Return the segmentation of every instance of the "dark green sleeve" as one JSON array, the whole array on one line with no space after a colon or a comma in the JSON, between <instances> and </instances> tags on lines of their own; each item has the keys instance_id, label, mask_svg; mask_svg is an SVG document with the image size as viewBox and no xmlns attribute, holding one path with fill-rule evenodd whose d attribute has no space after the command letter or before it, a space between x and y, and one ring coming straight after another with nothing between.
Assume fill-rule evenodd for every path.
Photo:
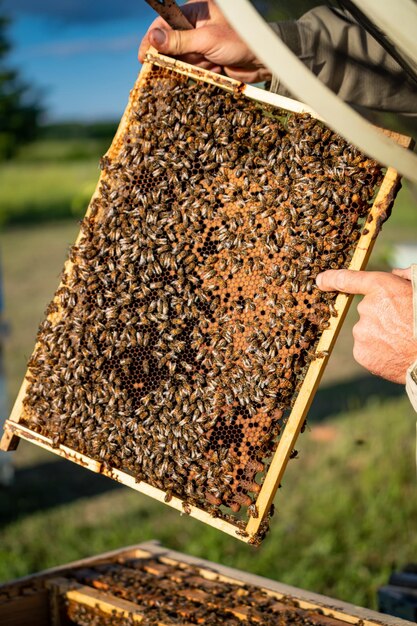
<instances>
[{"instance_id":1,"label":"dark green sleeve","mask_svg":"<svg viewBox=\"0 0 417 626\"><path fill-rule=\"evenodd\" d=\"M417 87L407 76L401 67L370 34L346 13L323 6L315 8L296 21L285 21L271 25L279 36L289 47L324 83L344 100L351 104L375 110L388 111L410 115L417 115ZM277 76L271 82L271 90L284 95L289 95Z\"/></svg>"}]
</instances>

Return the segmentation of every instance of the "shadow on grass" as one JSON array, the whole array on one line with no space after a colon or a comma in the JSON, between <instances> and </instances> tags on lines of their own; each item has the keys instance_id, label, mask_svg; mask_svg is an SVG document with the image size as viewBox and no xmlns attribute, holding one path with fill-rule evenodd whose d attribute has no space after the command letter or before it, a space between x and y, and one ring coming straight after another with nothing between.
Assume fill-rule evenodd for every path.
<instances>
[{"instance_id":1,"label":"shadow on grass","mask_svg":"<svg viewBox=\"0 0 417 626\"><path fill-rule=\"evenodd\" d=\"M17 470L13 485L7 489L0 489L0 528L8 524L28 515L73 502L81 498L88 498L123 488L119 483L103 476L91 472L65 460L58 460L39 464L26 468Z\"/></svg>"},{"instance_id":2,"label":"shadow on grass","mask_svg":"<svg viewBox=\"0 0 417 626\"><path fill-rule=\"evenodd\" d=\"M337 416L337 414L358 410L368 405L370 401L375 401L380 402L386 399L397 398L405 395L404 386L399 384L391 383L375 376L364 374L364 375L342 382L323 387L318 391L309 412L308 417L308 422L319 422L331 416Z\"/></svg>"}]
</instances>

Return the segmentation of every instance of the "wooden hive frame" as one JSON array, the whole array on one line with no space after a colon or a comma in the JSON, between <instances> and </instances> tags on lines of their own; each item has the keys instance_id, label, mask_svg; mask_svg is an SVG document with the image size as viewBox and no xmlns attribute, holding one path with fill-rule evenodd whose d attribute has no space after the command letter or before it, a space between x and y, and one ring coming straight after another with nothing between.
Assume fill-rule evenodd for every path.
<instances>
[{"instance_id":1,"label":"wooden hive frame","mask_svg":"<svg viewBox=\"0 0 417 626\"><path fill-rule=\"evenodd\" d=\"M235 523L211 516L208 512L195 506L189 508L190 515L246 542L254 543L267 516L296 440L304 423L310 406L331 352L353 297L339 293L335 302L336 316L330 318L330 325L322 334L316 349L317 357L310 363L264 479L256 501L258 517L250 517L243 532ZM261 103L272 105L291 112L307 113L317 118L313 111L303 104L169 58L150 50L136 84L131 93L130 100L115 137L107 153L110 158L118 152L125 132L130 111L140 89L154 66L165 68L184 75L194 80L212 84L235 94L242 94ZM52 446L52 440L20 424L24 414L23 402L28 383L25 378L10 416L5 425L5 430L0 446L1 450L14 450L20 438L30 441L60 456L71 460L97 473L101 473L164 503L165 492L143 481L138 482L130 474L115 468L109 468L99 461L90 458L64 445ZM366 224L358 241L349 267L353 270L361 270L365 268L382 222L386 219L400 185L400 176L394 169L388 168L368 216ZM404 147L410 147L412 142L410 138L392 132L384 131ZM183 512L183 500L174 496L167 504ZM71 272L72 262L68 260L65 266L65 274ZM103 172L92 200L97 197L100 183L103 178Z\"/></svg>"},{"instance_id":2,"label":"wooden hive frame","mask_svg":"<svg viewBox=\"0 0 417 626\"><path fill-rule=\"evenodd\" d=\"M412 622L359 607L348 603L215 563L166 549L155 541L151 541L123 548L47 570L21 579L0 585L0 622L12 626L26 626L29 618L32 626L60 626L62 622L62 614L60 610L63 598L89 608L98 608L103 614L112 614L121 618L129 616L134 623L140 623L143 619L138 606L130 601L119 598L107 591L99 590L89 585L81 585L74 581L73 570L90 570L103 565L121 564L135 559L146 560L153 560L151 567L155 567L155 559L159 562L162 568L166 565L183 568L192 567L200 576L208 581L220 581L241 587L247 585L254 586L274 599L277 613L292 603L301 609L308 611L312 622L316 614L320 622L332 626L345 626L352 624L367 626L411 626ZM234 608L235 616L241 619L244 626L246 615L245 606Z\"/></svg>"}]
</instances>

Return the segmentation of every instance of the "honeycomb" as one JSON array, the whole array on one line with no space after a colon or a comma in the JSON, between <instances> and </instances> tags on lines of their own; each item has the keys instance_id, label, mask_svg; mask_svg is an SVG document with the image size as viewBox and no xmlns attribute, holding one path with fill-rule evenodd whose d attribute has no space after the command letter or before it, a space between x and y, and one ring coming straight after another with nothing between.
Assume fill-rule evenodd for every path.
<instances>
[{"instance_id":1,"label":"honeycomb","mask_svg":"<svg viewBox=\"0 0 417 626\"><path fill-rule=\"evenodd\" d=\"M134 603L141 614L142 619L140 623L146 626L169 624L201 624L237 626L242 624L264 626L342 626L343 622L323 616L317 611L302 609L298 607L296 602L288 598L279 598L253 585L228 582L211 577L209 580L198 568L183 564L166 564L157 559L135 560L122 564L101 567L76 574L77 582L87 585L112 596ZM128 626L135 623L130 616L105 615L97 608L93 609L72 600L66 602L66 612L72 623L81 626L108 626L113 625Z\"/></svg>"},{"instance_id":2,"label":"honeycomb","mask_svg":"<svg viewBox=\"0 0 417 626\"><path fill-rule=\"evenodd\" d=\"M38 333L38 343L29 362L23 424L52 439L53 445L63 444L164 491L166 501L179 496L187 513L191 505L238 524L246 516L257 517L256 499L271 458L319 338L334 313L335 293L321 293L314 284L320 270L347 267L382 175L380 167L312 117L276 109L154 64L133 95L125 125L109 153L101 161L102 175L60 285Z\"/></svg>"}]
</instances>

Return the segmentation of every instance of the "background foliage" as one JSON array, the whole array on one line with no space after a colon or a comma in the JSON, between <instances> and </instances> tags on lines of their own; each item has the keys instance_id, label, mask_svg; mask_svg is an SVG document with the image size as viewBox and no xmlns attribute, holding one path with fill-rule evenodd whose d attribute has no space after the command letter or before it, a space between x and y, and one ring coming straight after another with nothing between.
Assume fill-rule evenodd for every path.
<instances>
[{"instance_id":1,"label":"background foliage","mask_svg":"<svg viewBox=\"0 0 417 626\"><path fill-rule=\"evenodd\" d=\"M34 91L20 79L18 72L8 65L8 56L10 45L7 38L8 19L0 14L0 161L10 158L16 153L18 146L35 138L37 134L42 113L43 112L39 97L35 95Z\"/></svg>"}]
</instances>

